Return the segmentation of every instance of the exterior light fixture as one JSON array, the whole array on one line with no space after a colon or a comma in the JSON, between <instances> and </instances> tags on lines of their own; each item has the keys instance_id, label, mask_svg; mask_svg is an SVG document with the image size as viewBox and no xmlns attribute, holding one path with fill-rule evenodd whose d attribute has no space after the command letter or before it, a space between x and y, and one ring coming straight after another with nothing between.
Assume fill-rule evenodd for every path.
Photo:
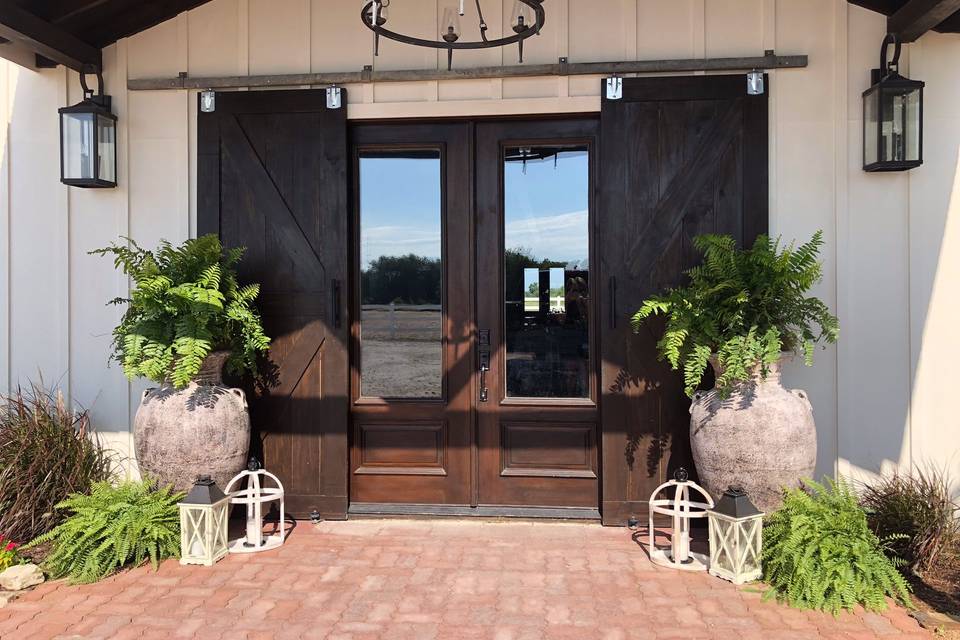
<instances>
[{"instance_id":1,"label":"exterior light fixture","mask_svg":"<svg viewBox=\"0 0 960 640\"><path fill-rule=\"evenodd\" d=\"M362 0L361 19L364 25L374 33L374 55L379 55L379 40L381 36L398 42L430 48L447 50L448 71L452 66L452 55L455 50L478 49L488 49L518 43L519 61L523 63L523 41L532 36L540 33L545 21L545 13L542 4L543 0L516 0L510 19L512 34L501 38L488 39L487 34L488 26L484 19L480 5L480 0L475 0L480 40L461 41L460 17L464 15L464 1L460 0L459 8L450 7L444 10L438 39L432 40L399 33L388 28L390 0Z\"/></svg>"},{"instance_id":2,"label":"exterior light fixture","mask_svg":"<svg viewBox=\"0 0 960 640\"><path fill-rule=\"evenodd\" d=\"M201 475L197 479L193 487L183 501L179 503L181 536L181 564L195 564L211 566L228 553L227 535L228 531L228 516L230 500L217 486L209 475Z\"/></svg>"},{"instance_id":3,"label":"exterior light fixture","mask_svg":"<svg viewBox=\"0 0 960 640\"><path fill-rule=\"evenodd\" d=\"M710 550L710 574L730 581L738 585L761 578L762 523L763 515L750 501L746 494L741 488L730 487L723 495L714 508L708 511Z\"/></svg>"},{"instance_id":4,"label":"exterior light fixture","mask_svg":"<svg viewBox=\"0 0 960 640\"><path fill-rule=\"evenodd\" d=\"M226 491L232 504L241 504L246 506L246 536L229 542L229 552L234 553L249 553L277 548L283 544L285 537L284 489L278 478L262 468L257 460L251 457L245 470L236 475L226 486ZM279 510L279 520L276 533L265 536L263 530L263 506L277 501ZM268 480L275 485L271 487L266 484ZM237 490L230 490L237 484ZM245 480L247 488L242 488Z\"/></svg>"},{"instance_id":5,"label":"exterior light fixture","mask_svg":"<svg viewBox=\"0 0 960 640\"><path fill-rule=\"evenodd\" d=\"M763 95L765 91L764 73L759 70L755 69L747 74L747 91L748 95Z\"/></svg>"},{"instance_id":6,"label":"exterior light fixture","mask_svg":"<svg viewBox=\"0 0 960 640\"><path fill-rule=\"evenodd\" d=\"M703 571L707 569L708 559L705 555L691 551L690 540L690 526L693 519L707 517L707 510L714 506L713 500L703 488L688 479L688 475L685 469L681 468L675 472L675 479L661 485L654 490L649 501L649 511L648 530L649 534L648 549L651 561L661 566L690 571ZM658 547L655 539L654 514L669 516L672 522L672 527L669 533L670 541L670 549ZM693 490L703 499L698 499L690 494ZM665 497L657 497L663 492ZM668 494L672 488L672 496Z\"/></svg>"},{"instance_id":7,"label":"exterior light fixture","mask_svg":"<svg viewBox=\"0 0 960 640\"><path fill-rule=\"evenodd\" d=\"M93 188L111 188L117 185L116 115L111 112L111 96L102 94L104 84L101 69L95 68L92 72L96 74L98 82L97 93L88 88L86 81L86 70L79 75L84 98L77 104L59 109L60 126L61 182L70 186Z\"/></svg>"},{"instance_id":8,"label":"exterior light fixture","mask_svg":"<svg viewBox=\"0 0 960 640\"><path fill-rule=\"evenodd\" d=\"M872 86L863 93L863 169L868 172L909 170L922 164L923 87L925 82L912 80L899 74L898 67L901 50L901 42L895 34L889 34L884 38L881 50L881 67L872 71ZM894 44L894 56L888 63L888 46Z\"/></svg>"}]
</instances>

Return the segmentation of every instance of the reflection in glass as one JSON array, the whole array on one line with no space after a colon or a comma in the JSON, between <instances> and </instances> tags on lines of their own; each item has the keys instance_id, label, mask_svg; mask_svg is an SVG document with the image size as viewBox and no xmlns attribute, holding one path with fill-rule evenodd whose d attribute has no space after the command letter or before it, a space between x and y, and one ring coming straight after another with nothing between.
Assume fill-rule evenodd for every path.
<instances>
[{"instance_id":1,"label":"reflection in glass","mask_svg":"<svg viewBox=\"0 0 960 640\"><path fill-rule=\"evenodd\" d=\"M504 322L506 346L506 396L511 397L554 398L589 398L589 163L587 147L507 147L504 157L504 215L505 261Z\"/></svg>"},{"instance_id":2,"label":"reflection in glass","mask_svg":"<svg viewBox=\"0 0 960 640\"><path fill-rule=\"evenodd\" d=\"M442 393L442 324L441 163L439 151L363 152L359 158L361 339L360 344L361 394L370 397L399 398L439 398Z\"/></svg>"}]
</instances>

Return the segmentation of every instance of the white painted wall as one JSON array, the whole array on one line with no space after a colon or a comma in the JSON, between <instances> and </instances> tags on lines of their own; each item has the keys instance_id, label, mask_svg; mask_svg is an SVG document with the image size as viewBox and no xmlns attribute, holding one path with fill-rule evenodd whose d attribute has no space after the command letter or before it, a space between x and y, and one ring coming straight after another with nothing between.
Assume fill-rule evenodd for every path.
<instances>
[{"instance_id":1,"label":"white painted wall","mask_svg":"<svg viewBox=\"0 0 960 640\"><path fill-rule=\"evenodd\" d=\"M841 343L818 353L815 368L792 367L787 382L810 391L819 430L819 473L861 474L913 463L948 464L960 481L956 409L951 401L952 371L960 360L960 290L960 184L957 177L960 119L954 106L960 102L960 36L930 33L906 48L903 68L926 83L925 166L905 174L868 175L860 170L861 98L878 55L886 18L838 0L547 0L548 24L542 35L527 42L526 61L537 64L568 56L571 62L762 54L765 49L810 55L809 68L771 72L771 229L786 239L805 239L821 228L827 237L824 281L816 292L841 316ZM121 451L130 451L129 425L143 384L127 384L117 366L107 367L110 335L119 313L102 302L127 292L127 283L106 260L86 253L126 234L149 246L162 237L175 242L195 234L195 92L129 92L127 78L277 73L360 69L366 63L382 69L443 67L445 54L386 42L375 60L369 32L360 25L356 3L315 0L216 0L105 49L106 82L119 118L119 188L108 191L69 190L58 183L56 107L79 100L77 76L60 69L36 73L0 61L0 122L4 122L0 204L0 390L40 376L69 390L76 401L92 409L96 425ZM355 85L349 87L349 118L407 117L598 111L599 77L543 78ZM398 28L431 36L439 20L441 1L426 0L396 8L392 18ZM456 66L515 64L516 48L456 54ZM492 37L503 30L512 0L483 2Z\"/></svg>"}]
</instances>

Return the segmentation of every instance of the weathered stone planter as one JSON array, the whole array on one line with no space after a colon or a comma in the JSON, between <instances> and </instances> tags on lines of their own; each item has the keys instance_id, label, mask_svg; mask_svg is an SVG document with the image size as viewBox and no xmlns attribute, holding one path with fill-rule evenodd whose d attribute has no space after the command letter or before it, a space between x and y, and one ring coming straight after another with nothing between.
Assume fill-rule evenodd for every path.
<instances>
[{"instance_id":1,"label":"weathered stone planter","mask_svg":"<svg viewBox=\"0 0 960 640\"><path fill-rule=\"evenodd\" d=\"M717 499L729 485L741 486L757 506L767 514L781 506L783 489L797 487L802 479L812 477L815 468L817 447L816 430L811 405L804 390L786 390L781 383L781 365L789 356L785 356L771 368L766 378L761 380L759 373L749 382L737 386L728 398L722 399L715 390L695 394L691 408L691 442L693 458L702 485ZM714 370L718 369L717 362L713 361Z\"/></svg>"},{"instance_id":2,"label":"weathered stone planter","mask_svg":"<svg viewBox=\"0 0 960 640\"><path fill-rule=\"evenodd\" d=\"M171 384L145 390L134 421L134 441L137 461L141 471L158 479L163 484L173 484L177 490L187 491L199 474L210 474L220 487L224 487L233 476L245 467L249 448L250 424L245 393L240 389L223 386L221 372L230 352L213 352L206 358L198 378L184 389L177 390Z\"/></svg>"}]
</instances>

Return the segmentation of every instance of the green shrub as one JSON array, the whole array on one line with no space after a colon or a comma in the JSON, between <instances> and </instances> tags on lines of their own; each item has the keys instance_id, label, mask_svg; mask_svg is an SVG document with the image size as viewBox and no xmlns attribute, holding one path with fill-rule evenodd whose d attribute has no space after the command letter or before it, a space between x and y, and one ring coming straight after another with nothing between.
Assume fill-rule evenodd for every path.
<instances>
[{"instance_id":1,"label":"green shrub","mask_svg":"<svg viewBox=\"0 0 960 640\"><path fill-rule=\"evenodd\" d=\"M686 395L692 397L701 381L711 355L716 355L722 370L717 376L716 387L725 396L736 383L750 380L757 370L765 377L768 367L779 359L783 351L802 351L807 365L811 365L815 343L820 340L836 342L839 324L823 302L806 294L821 279L822 269L817 256L823 243L822 232L818 231L808 243L780 249L779 242L761 234L750 249L738 249L732 236L702 235L694 239L695 247L704 254L704 263L687 271L689 285L646 299L632 319L635 331L651 316L662 315L667 317L666 331L657 345L661 355L676 370L683 369Z\"/></svg>"},{"instance_id":2,"label":"green shrub","mask_svg":"<svg viewBox=\"0 0 960 640\"><path fill-rule=\"evenodd\" d=\"M52 543L51 551L44 563L44 567L54 578L67 577L74 583L88 583L100 580L126 565L139 566L149 559L156 569L161 560L178 554L180 538L177 504L184 494L173 492L171 487L157 489L151 480L125 482L115 486L106 482L95 483L89 495L74 494L61 503L61 507L70 511L71 515L59 526L24 546L28 548L48 542Z\"/></svg>"},{"instance_id":3,"label":"green shrub","mask_svg":"<svg viewBox=\"0 0 960 640\"><path fill-rule=\"evenodd\" d=\"M131 277L134 284L129 299L119 298L112 303L128 305L122 321L114 330L114 356L130 379L144 377L159 383L171 382L176 388L184 388L197 376L204 359L212 350L227 349L232 353L227 368L237 374L257 372L257 356L267 351L269 342L253 304L259 293L259 285L253 284L240 287L234 267L244 252L243 248L223 249L218 236L211 234L187 241L178 248L163 240L156 252L145 250L129 239L130 247L114 245L91 252L98 255L113 254L115 266Z\"/></svg>"},{"instance_id":4,"label":"green shrub","mask_svg":"<svg viewBox=\"0 0 960 640\"><path fill-rule=\"evenodd\" d=\"M835 615L858 604L874 611L886 609L885 595L910 606L909 586L896 567L903 562L885 556L889 541L878 538L868 527L866 515L859 505L855 493L843 482L828 481L827 486L806 480L809 492L799 488L788 492L782 507L769 516L764 531L763 565L764 579L772 588L766 594L797 608L827 610Z\"/></svg>"},{"instance_id":5,"label":"green shrub","mask_svg":"<svg viewBox=\"0 0 960 640\"><path fill-rule=\"evenodd\" d=\"M55 506L72 493L87 492L94 482L107 480L111 475L114 460L91 433L89 418L85 411L76 411L67 406L61 393L45 391L40 385L32 385L25 391L19 389L12 395L1 400L0 411L0 536L8 540L26 541L45 533L60 523L64 516Z\"/></svg>"},{"instance_id":6,"label":"green shrub","mask_svg":"<svg viewBox=\"0 0 960 640\"><path fill-rule=\"evenodd\" d=\"M881 537L897 536L890 546L892 551L907 562L911 569L922 573L934 567L939 559L955 545L960 544L960 506L951 498L950 477L943 471L930 466L916 469L912 474L895 474L866 485L861 493L861 503L867 513L868 522L875 533Z\"/></svg>"}]
</instances>

